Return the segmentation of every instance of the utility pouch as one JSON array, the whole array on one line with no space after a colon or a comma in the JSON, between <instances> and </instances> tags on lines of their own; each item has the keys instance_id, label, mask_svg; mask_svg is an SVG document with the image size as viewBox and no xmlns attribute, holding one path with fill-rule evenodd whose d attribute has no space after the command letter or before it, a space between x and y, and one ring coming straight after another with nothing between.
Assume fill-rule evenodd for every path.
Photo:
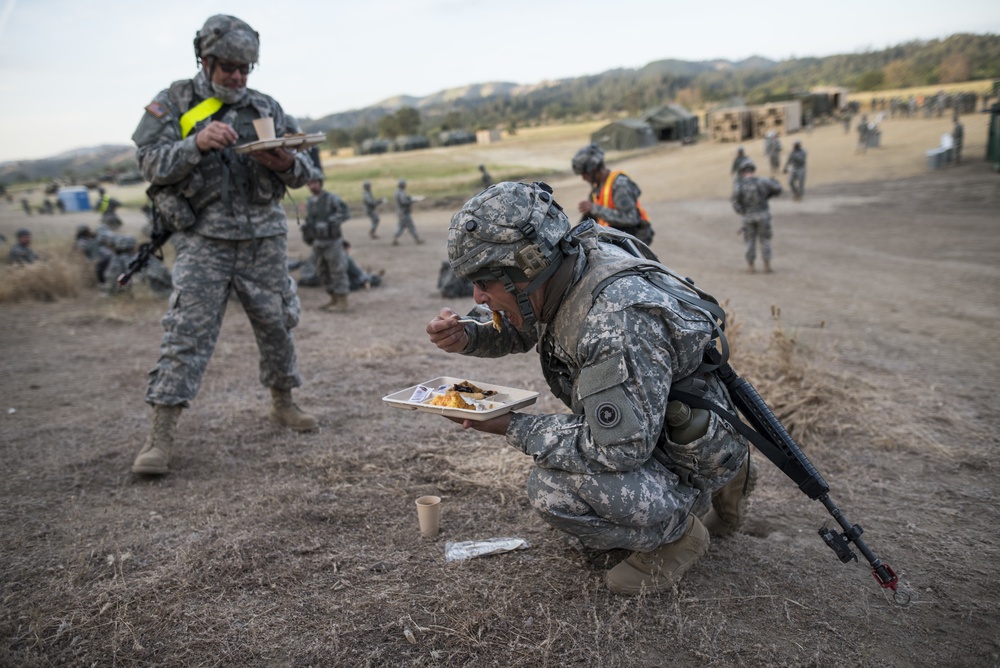
<instances>
[{"instance_id":1,"label":"utility pouch","mask_svg":"<svg viewBox=\"0 0 1000 668\"><path fill-rule=\"evenodd\" d=\"M194 226L196 222L196 216L188 199L180 194L175 187L165 187L151 186L147 191L147 195L152 199L154 209L159 213L159 223L163 229L172 232L181 232Z\"/></svg>"}]
</instances>

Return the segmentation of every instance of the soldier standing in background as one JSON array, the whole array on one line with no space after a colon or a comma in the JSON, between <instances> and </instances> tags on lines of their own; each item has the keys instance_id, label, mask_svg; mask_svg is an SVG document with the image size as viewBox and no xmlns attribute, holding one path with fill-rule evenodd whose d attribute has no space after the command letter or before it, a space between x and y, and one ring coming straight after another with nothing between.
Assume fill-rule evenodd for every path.
<instances>
[{"instance_id":1,"label":"soldier standing in background","mask_svg":"<svg viewBox=\"0 0 1000 668\"><path fill-rule=\"evenodd\" d=\"M371 192L371 182L366 180L363 184L363 202L366 213L371 222L369 233L370 239L379 239L376 233L380 220L377 210L380 205L385 202L385 198L376 199Z\"/></svg>"},{"instance_id":2,"label":"soldier standing in background","mask_svg":"<svg viewBox=\"0 0 1000 668\"><path fill-rule=\"evenodd\" d=\"M343 240L342 224L350 218L350 212L347 203L336 194L323 189L323 173L316 169L308 184L312 196L307 200L307 211L303 234L307 244L311 245L313 249L312 259L320 282L330 296L330 303L320 308L333 312L343 312L347 310L350 287L348 275L348 259Z\"/></svg>"},{"instance_id":3,"label":"soldier standing in background","mask_svg":"<svg viewBox=\"0 0 1000 668\"><path fill-rule=\"evenodd\" d=\"M776 132L770 131L765 134L765 153L769 160L771 171L772 178L777 175L780 169L780 158L782 146Z\"/></svg>"},{"instance_id":4,"label":"soldier standing in background","mask_svg":"<svg viewBox=\"0 0 1000 668\"><path fill-rule=\"evenodd\" d=\"M773 235L769 202L769 198L780 195L782 187L775 179L755 176L755 164L748 158L742 164L739 171L739 180L735 183L731 201L734 210L743 217L743 223L740 231L743 235L745 243L745 256L750 274L755 272L756 246L759 240L765 273L770 273L772 252L771 241Z\"/></svg>"},{"instance_id":5,"label":"soldier standing in background","mask_svg":"<svg viewBox=\"0 0 1000 668\"><path fill-rule=\"evenodd\" d=\"M783 169L783 173L788 174L790 171L789 186L792 191L794 200L797 201L801 200L804 194L804 184L806 172L806 153L802 147L800 142L796 141Z\"/></svg>"},{"instance_id":6,"label":"soldier standing in background","mask_svg":"<svg viewBox=\"0 0 1000 668\"><path fill-rule=\"evenodd\" d=\"M630 234L648 245L652 243L654 233L648 215L637 199L642 194L637 184L621 171L610 171L604 163L604 150L594 142L578 151L571 162L572 170L591 186L590 199L579 202L578 211L586 216L594 218L598 224L611 227Z\"/></svg>"},{"instance_id":7,"label":"soldier standing in background","mask_svg":"<svg viewBox=\"0 0 1000 668\"><path fill-rule=\"evenodd\" d=\"M102 187L100 188L98 201L95 208L101 215L101 225L113 231L121 227L122 222L116 212L121 205L121 202L109 196Z\"/></svg>"},{"instance_id":8,"label":"soldier standing in background","mask_svg":"<svg viewBox=\"0 0 1000 668\"><path fill-rule=\"evenodd\" d=\"M247 78L259 56L258 33L237 17L217 15L210 17L195 37L194 48L200 70L194 78L175 82L149 104L133 136L141 175L153 186L149 189L162 225L171 232L176 253L170 306L162 321L164 330L158 362L150 374L145 400L153 406L151 435L133 462L133 473L160 475L167 473L178 417L197 395L204 371L214 351L229 298L235 293L248 317L259 348L259 379L272 395L271 421L301 432L316 428L317 420L293 403L291 390L301 385L292 333L301 312L295 285L287 270L287 219L281 203L287 188L303 186L314 167L307 151L295 154L280 148L237 155L231 147L256 140L253 120L264 117L273 117L277 136L300 133L300 127L273 98L247 87Z\"/></svg>"},{"instance_id":9,"label":"soldier standing in background","mask_svg":"<svg viewBox=\"0 0 1000 668\"><path fill-rule=\"evenodd\" d=\"M868 119L867 115L862 115L857 125L858 141L856 152L862 154L866 153L869 140L869 132L870 128L868 123Z\"/></svg>"},{"instance_id":10,"label":"soldier standing in background","mask_svg":"<svg viewBox=\"0 0 1000 668\"><path fill-rule=\"evenodd\" d=\"M736 179L738 175L739 167L743 160L747 158L745 151L743 147L738 147L736 155L731 166L731 178Z\"/></svg>"},{"instance_id":11,"label":"soldier standing in background","mask_svg":"<svg viewBox=\"0 0 1000 668\"><path fill-rule=\"evenodd\" d=\"M953 144L955 155L955 162L956 164L960 163L964 137L964 127L958 118L958 114L956 112L954 127L952 133Z\"/></svg>"},{"instance_id":12,"label":"soldier standing in background","mask_svg":"<svg viewBox=\"0 0 1000 668\"><path fill-rule=\"evenodd\" d=\"M423 240L418 235L412 217L412 205L415 199L406 192L406 180L400 179L398 182L398 188L395 194L395 199L398 217L398 226L393 238L393 245L398 245L400 236L407 230L413 237L416 244L422 244Z\"/></svg>"}]
</instances>

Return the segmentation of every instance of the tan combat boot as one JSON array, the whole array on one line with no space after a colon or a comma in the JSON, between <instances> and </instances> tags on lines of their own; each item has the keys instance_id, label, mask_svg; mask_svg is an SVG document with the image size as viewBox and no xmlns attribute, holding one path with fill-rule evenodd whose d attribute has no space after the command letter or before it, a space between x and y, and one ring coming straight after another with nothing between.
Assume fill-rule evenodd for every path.
<instances>
[{"instance_id":1,"label":"tan combat boot","mask_svg":"<svg viewBox=\"0 0 1000 668\"><path fill-rule=\"evenodd\" d=\"M174 433L182 407L178 406L154 405L153 414L152 428L149 440L134 460L132 471L139 474L150 475L163 475L168 473L169 459L169 454L173 447Z\"/></svg>"},{"instance_id":2,"label":"tan combat boot","mask_svg":"<svg viewBox=\"0 0 1000 668\"><path fill-rule=\"evenodd\" d=\"M271 387L272 407L270 414L271 421L277 424L285 426L296 431L309 431L317 428L317 421L315 417L303 411L292 401L291 390L282 390Z\"/></svg>"},{"instance_id":3,"label":"tan combat boot","mask_svg":"<svg viewBox=\"0 0 1000 668\"><path fill-rule=\"evenodd\" d=\"M333 295L330 304L327 309L329 312L346 312L348 309L348 299L347 295Z\"/></svg>"},{"instance_id":4,"label":"tan combat boot","mask_svg":"<svg viewBox=\"0 0 1000 668\"><path fill-rule=\"evenodd\" d=\"M686 528L680 539L672 543L667 543L648 553L636 552L606 573L606 584L612 592L622 594L637 594L643 591L653 593L670 589L699 558L706 553L710 543L709 533L694 514L688 516Z\"/></svg>"},{"instance_id":5,"label":"tan combat boot","mask_svg":"<svg viewBox=\"0 0 1000 668\"><path fill-rule=\"evenodd\" d=\"M771 264L770 265L770 260L764 260L764 269L765 273L772 273Z\"/></svg>"},{"instance_id":6,"label":"tan combat boot","mask_svg":"<svg viewBox=\"0 0 1000 668\"><path fill-rule=\"evenodd\" d=\"M711 534L720 537L728 536L736 532L746 519L748 500L756 484L757 476L757 466L755 460L749 459L743 463L735 478L728 483L721 489L714 493L712 497L712 509L703 517L703 523Z\"/></svg>"},{"instance_id":7,"label":"tan combat boot","mask_svg":"<svg viewBox=\"0 0 1000 668\"><path fill-rule=\"evenodd\" d=\"M748 273L753 274L755 273L755 266L753 262L749 262L751 263L748 263Z\"/></svg>"}]
</instances>

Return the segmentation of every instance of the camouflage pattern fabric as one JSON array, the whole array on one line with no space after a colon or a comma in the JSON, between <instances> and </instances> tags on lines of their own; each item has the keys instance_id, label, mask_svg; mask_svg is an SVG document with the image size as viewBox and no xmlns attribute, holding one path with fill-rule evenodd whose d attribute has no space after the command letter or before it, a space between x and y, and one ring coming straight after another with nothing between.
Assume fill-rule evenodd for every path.
<instances>
[{"instance_id":1,"label":"camouflage pattern fabric","mask_svg":"<svg viewBox=\"0 0 1000 668\"><path fill-rule=\"evenodd\" d=\"M150 404L187 406L197 395L203 373L214 350L230 294L235 293L251 323L260 352L259 377L263 386L279 389L291 389L302 385L297 369L292 329L298 324L301 308L294 282L288 274L286 264L287 250L284 236L239 241L206 238L190 231L171 236L177 253L173 273L174 290L169 301L169 308L162 320L164 330L159 359L150 376L146 399Z\"/></svg>"},{"instance_id":2,"label":"camouflage pattern fabric","mask_svg":"<svg viewBox=\"0 0 1000 668\"><path fill-rule=\"evenodd\" d=\"M637 204L641 191L636 183L625 174L619 173L612 185L612 199L614 203L614 209L594 204L590 215L606 222L612 227L631 234L645 243L650 244L653 237L651 225L642 220ZM591 201L594 202L603 188L603 184L591 188Z\"/></svg>"},{"instance_id":3,"label":"camouflage pattern fabric","mask_svg":"<svg viewBox=\"0 0 1000 668\"><path fill-rule=\"evenodd\" d=\"M18 243L11 247L8 254L8 263L12 265L19 264L31 264L39 259L37 253L28 246Z\"/></svg>"},{"instance_id":4,"label":"camouflage pattern fabric","mask_svg":"<svg viewBox=\"0 0 1000 668\"><path fill-rule=\"evenodd\" d=\"M397 229L394 235L394 239L398 239L403 233L407 231L412 235L414 239L418 239L418 237L412 217L412 208L413 198L402 188L398 188L395 194L395 201L397 209L398 219Z\"/></svg>"},{"instance_id":5,"label":"camouflage pattern fabric","mask_svg":"<svg viewBox=\"0 0 1000 668\"><path fill-rule=\"evenodd\" d=\"M799 199L804 193L804 184L806 172L806 151L801 148L796 148L790 153L786 164L785 169L789 171L789 187L795 196Z\"/></svg>"},{"instance_id":6,"label":"camouflage pattern fabric","mask_svg":"<svg viewBox=\"0 0 1000 668\"><path fill-rule=\"evenodd\" d=\"M350 291L356 291L368 288L380 287L383 279L382 275L369 273L357 264L352 257L348 253L347 258L347 271L350 287Z\"/></svg>"},{"instance_id":7,"label":"camouflage pattern fabric","mask_svg":"<svg viewBox=\"0 0 1000 668\"><path fill-rule=\"evenodd\" d=\"M744 218L742 228L745 245L745 260L752 265L756 258L756 244L760 243L762 259L770 261L772 254L771 240L773 236L768 200L782 192L781 185L774 179L750 175L740 179L735 183L731 200L734 210Z\"/></svg>"},{"instance_id":8,"label":"camouflage pattern fabric","mask_svg":"<svg viewBox=\"0 0 1000 668\"><path fill-rule=\"evenodd\" d=\"M618 273L595 298L587 274L599 272L619 251L608 244L594 242L576 257L571 284L551 320L528 330L516 331L507 324L501 332L470 326L466 329L470 341L463 354L492 358L539 348L543 372L552 390L573 413L548 415L514 414L505 439L512 446L534 458L536 465L528 479L528 495L533 506L549 524L578 538L585 547L594 550L624 549L646 552L680 537L689 513L707 511L712 493L734 478L748 446L724 421L713 419L705 436L683 446L670 441L664 427L670 385L696 371L713 333L712 319L700 310L676 299L642 276ZM714 384L705 396L733 410L725 390L708 376L702 379ZM560 330L572 330L573 350L562 348ZM667 454L670 468L652 456L658 446Z\"/></svg>"},{"instance_id":9,"label":"camouflage pattern fabric","mask_svg":"<svg viewBox=\"0 0 1000 668\"><path fill-rule=\"evenodd\" d=\"M377 209L382 202L375 198L369 188L363 189L363 202L366 214L369 218L371 223L370 225L369 234L374 236L380 222L380 218Z\"/></svg>"},{"instance_id":10,"label":"camouflage pattern fabric","mask_svg":"<svg viewBox=\"0 0 1000 668\"><path fill-rule=\"evenodd\" d=\"M190 228L202 236L218 239L243 240L287 234L287 221L281 202L287 188L298 188L305 184L313 168L308 152L298 152L291 170L277 174L259 164L247 154L237 154L230 148L201 154L195 142L196 134L214 119L209 118L199 122L186 138L182 138L178 119L187 109L215 95L204 70L192 80L179 81L157 95L133 134L141 174L153 187L155 205L168 228L174 231ZM266 116L274 117L277 136L300 133L298 123L284 112L275 99L248 88L238 104L224 106L214 117L232 126L239 135L238 145L257 140L252 120Z\"/></svg>"},{"instance_id":11,"label":"camouflage pattern fabric","mask_svg":"<svg viewBox=\"0 0 1000 668\"><path fill-rule=\"evenodd\" d=\"M348 267L347 254L344 248L341 226L350 218L349 208L346 202L336 194L324 190L319 195L311 196L307 202L307 211L305 227L313 239L313 252L312 259L320 282L329 294L346 295L351 291L347 271Z\"/></svg>"},{"instance_id":12,"label":"camouflage pattern fabric","mask_svg":"<svg viewBox=\"0 0 1000 668\"><path fill-rule=\"evenodd\" d=\"M276 174L245 154L237 154L230 148L201 153L196 144L196 134L214 119L200 120L186 137L182 137L178 118L193 106L215 94L204 70L193 79L176 82L153 99L133 135L141 174L153 187L154 201L166 226L172 230L176 255L169 308L162 321L164 332L157 366L152 370L145 400L150 404L186 406L196 397L204 371L213 352L230 295L235 292L251 322L260 354L260 383L272 389L290 389L301 385L291 330L299 322L300 306L294 283L287 271L287 221L281 202L287 188L303 187L314 169L308 152L297 153L290 170ZM248 88L238 103L224 105L214 117L236 129L239 145L257 139L252 120L267 116L273 117L277 136L300 132L298 124L273 98Z\"/></svg>"}]
</instances>

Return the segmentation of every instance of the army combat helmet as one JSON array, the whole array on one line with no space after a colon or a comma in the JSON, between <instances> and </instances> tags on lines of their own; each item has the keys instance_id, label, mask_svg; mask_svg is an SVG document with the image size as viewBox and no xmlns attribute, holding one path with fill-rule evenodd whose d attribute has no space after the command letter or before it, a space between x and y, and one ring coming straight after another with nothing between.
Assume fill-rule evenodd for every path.
<instances>
[{"instance_id":1,"label":"army combat helmet","mask_svg":"<svg viewBox=\"0 0 1000 668\"><path fill-rule=\"evenodd\" d=\"M471 199L452 218L448 235L448 251L450 263L457 276L473 281L500 280L506 291L516 297L522 317L527 325L534 325L537 320L528 298L560 267L565 255L561 242L570 230L570 221L552 195L552 189L547 184L537 182L530 184L503 182L489 187ZM528 284L519 289L515 283Z\"/></svg>"},{"instance_id":2,"label":"army combat helmet","mask_svg":"<svg viewBox=\"0 0 1000 668\"><path fill-rule=\"evenodd\" d=\"M604 163L605 152L597 143L592 143L580 149L573 158L571 163L574 174L578 175L591 174L598 170Z\"/></svg>"},{"instance_id":3,"label":"army combat helmet","mask_svg":"<svg viewBox=\"0 0 1000 668\"><path fill-rule=\"evenodd\" d=\"M259 61L259 34L245 22L234 16L220 14L209 17L202 28L196 34L194 41L195 54L200 66L202 58L211 57L222 58L233 62L253 64Z\"/></svg>"}]
</instances>

